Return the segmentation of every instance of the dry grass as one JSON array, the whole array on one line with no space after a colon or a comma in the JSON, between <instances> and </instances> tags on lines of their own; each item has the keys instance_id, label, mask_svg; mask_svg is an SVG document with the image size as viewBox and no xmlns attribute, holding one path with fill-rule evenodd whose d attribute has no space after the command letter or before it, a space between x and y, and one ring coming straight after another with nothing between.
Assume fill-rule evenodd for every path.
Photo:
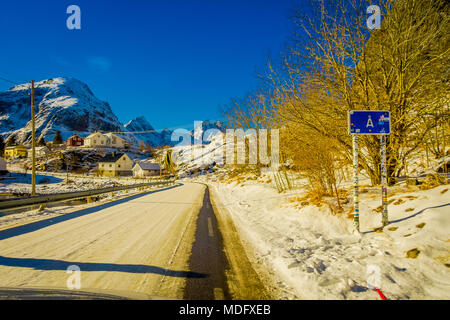
<instances>
[{"instance_id":1,"label":"dry grass","mask_svg":"<svg viewBox=\"0 0 450 320\"><path fill-rule=\"evenodd\" d=\"M405 202L406 201L400 198L394 202L392 203L395 205L399 205Z\"/></svg>"},{"instance_id":2,"label":"dry grass","mask_svg":"<svg viewBox=\"0 0 450 320\"><path fill-rule=\"evenodd\" d=\"M412 249L406 252L406 258L413 258L413 259L417 258L420 253L420 250L416 248Z\"/></svg>"},{"instance_id":3,"label":"dry grass","mask_svg":"<svg viewBox=\"0 0 450 320\"><path fill-rule=\"evenodd\" d=\"M421 223L417 225L416 226L416 227L421 229L422 228L427 224L425 223Z\"/></svg>"}]
</instances>

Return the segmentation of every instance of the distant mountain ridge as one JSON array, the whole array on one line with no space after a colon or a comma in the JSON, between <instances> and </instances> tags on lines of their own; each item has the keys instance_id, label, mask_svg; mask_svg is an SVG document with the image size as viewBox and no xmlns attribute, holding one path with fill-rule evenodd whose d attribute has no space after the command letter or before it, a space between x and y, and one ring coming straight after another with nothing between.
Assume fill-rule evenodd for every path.
<instances>
[{"instance_id":1,"label":"distant mountain ridge","mask_svg":"<svg viewBox=\"0 0 450 320\"><path fill-rule=\"evenodd\" d=\"M172 131L168 129L165 129L159 132L154 129L144 116L140 116L131 120L124 125L125 131L132 133L135 138L139 141L141 140L153 147L158 146L168 145L172 145L171 139Z\"/></svg>"}]
</instances>

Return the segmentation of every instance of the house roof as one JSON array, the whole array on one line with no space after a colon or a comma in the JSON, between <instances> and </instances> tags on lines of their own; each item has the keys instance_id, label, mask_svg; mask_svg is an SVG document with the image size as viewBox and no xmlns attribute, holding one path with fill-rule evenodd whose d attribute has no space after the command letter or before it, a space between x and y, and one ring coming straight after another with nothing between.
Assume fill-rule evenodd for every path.
<instances>
[{"instance_id":1,"label":"house roof","mask_svg":"<svg viewBox=\"0 0 450 320\"><path fill-rule=\"evenodd\" d=\"M115 162L121 158L125 153L111 153L106 155L97 162Z\"/></svg>"},{"instance_id":2,"label":"house roof","mask_svg":"<svg viewBox=\"0 0 450 320\"><path fill-rule=\"evenodd\" d=\"M125 139L116 134L112 133L108 132L110 133L103 134L106 136L110 138L113 136L114 136L120 139L125 140Z\"/></svg>"},{"instance_id":3,"label":"house roof","mask_svg":"<svg viewBox=\"0 0 450 320\"><path fill-rule=\"evenodd\" d=\"M86 139L91 138L97 135L103 135L103 134L99 132L95 132L93 133L92 133L85 138Z\"/></svg>"},{"instance_id":4,"label":"house roof","mask_svg":"<svg viewBox=\"0 0 450 320\"><path fill-rule=\"evenodd\" d=\"M4 149L14 149L16 148L27 149L25 146L21 145L17 145L13 146L9 146Z\"/></svg>"},{"instance_id":5,"label":"house roof","mask_svg":"<svg viewBox=\"0 0 450 320\"><path fill-rule=\"evenodd\" d=\"M76 137L83 139L82 137L77 134L75 134L71 136L67 139L69 140Z\"/></svg>"},{"instance_id":6,"label":"house roof","mask_svg":"<svg viewBox=\"0 0 450 320\"><path fill-rule=\"evenodd\" d=\"M140 162L136 164L136 166L139 165L139 167L143 170L160 170L160 168L159 164L155 163L144 162Z\"/></svg>"}]
</instances>

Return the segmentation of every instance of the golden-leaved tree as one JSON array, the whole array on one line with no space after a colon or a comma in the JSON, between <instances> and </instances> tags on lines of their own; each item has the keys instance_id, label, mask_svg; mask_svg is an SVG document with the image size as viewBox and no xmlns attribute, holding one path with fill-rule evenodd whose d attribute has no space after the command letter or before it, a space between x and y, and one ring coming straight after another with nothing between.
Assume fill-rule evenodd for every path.
<instances>
[{"instance_id":1,"label":"golden-leaved tree","mask_svg":"<svg viewBox=\"0 0 450 320\"><path fill-rule=\"evenodd\" d=\"M336 145L334 149L344 152L349 160L351 155L351 140L347 130L348 110L391 110L392 133L388 138L388 173L391 179L403 173L405 164L414 153L430 139L430 135L437 126L448 129L449 67L449 43L448 22L449 4L443 0L399 0L395 1L385 0L379 2L384 19L379 29L368 30L366 23L367 17L366 8L371 4L365 1L347 0L316 0L307 15L300 11L295 12L294 21L298 27L297 35L285 57L282 68L269 67L267 78L273 85L272 95L280 118L287 127L295 126L299 144L309 133L314 141L320 137ZM380 148L378 136L365 136L360 138L360 164L369 175L373 184L380 183Z\"/></svg>"}]
</instances>

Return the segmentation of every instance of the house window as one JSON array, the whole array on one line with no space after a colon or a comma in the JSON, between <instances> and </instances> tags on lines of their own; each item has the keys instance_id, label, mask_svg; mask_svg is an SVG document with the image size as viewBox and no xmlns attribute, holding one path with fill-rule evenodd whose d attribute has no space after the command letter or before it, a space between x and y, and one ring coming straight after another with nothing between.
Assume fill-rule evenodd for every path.
<instances>
[{"instance_id":1,"label":"house window","mask_svg":"<svg viewBox=\"0 0 450 320\"><path fill-rule=\"evenodd\" d=\"M98 143L96 142L98 141L94 140L94 144Z\"/></svg>"},{"instance_id":2,"label":"house window","mask_svg":"<svg viewBox=\"0 0 450 320\"><path fill-rule=\"evenodd\" d=\"M111 163L110 165L109 163L109 167L112 167Z\"/></svg>"},{"instance_id":3,"label":"house window","mask_svg":"<svg viewBox=\"0 0 450 320\"><path fill-rule=\"evenodd\" d=\"M120 168L121 166L119 163L118 167Z\"/></svg>"}]
</instances>

